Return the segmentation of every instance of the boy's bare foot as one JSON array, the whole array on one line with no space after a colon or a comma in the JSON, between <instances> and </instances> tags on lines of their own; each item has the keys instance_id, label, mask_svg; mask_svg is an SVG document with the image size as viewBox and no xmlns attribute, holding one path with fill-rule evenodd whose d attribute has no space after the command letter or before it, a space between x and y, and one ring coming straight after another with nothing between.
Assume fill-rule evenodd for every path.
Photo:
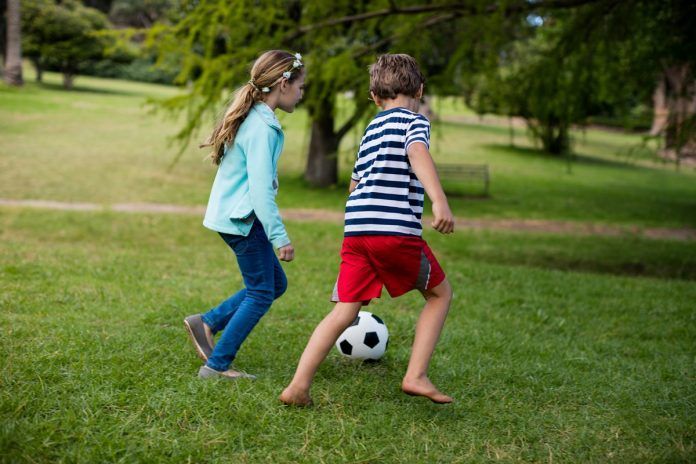
<instances>
[{"instance_id":1,"label":"boy's bare foot","mask_svg":"<svg viewBox=\"0 0 696 464\"><path fill-rule=\"evenodd\" d=\"M312 405L312 401L310 396L306 391L298 390L289 386L283 390L278 399L283 403L287 405L295 406L299 406L303 407Z\"/></svg>"},{"instance_id":2,"label":"boy's bare foot","mask_svg":"<svg viewBox=\"0 0 696 464\"><path fill-rule=\"evenodd\" d=\"M421 378L408 379L404 378L402 382L402 391L407 394L413 396L423 396L431 400L433 403L444 404L453 402L453 398L444 394L437 389L427 377L419 377Z\"/></svg>"}]
</instances>

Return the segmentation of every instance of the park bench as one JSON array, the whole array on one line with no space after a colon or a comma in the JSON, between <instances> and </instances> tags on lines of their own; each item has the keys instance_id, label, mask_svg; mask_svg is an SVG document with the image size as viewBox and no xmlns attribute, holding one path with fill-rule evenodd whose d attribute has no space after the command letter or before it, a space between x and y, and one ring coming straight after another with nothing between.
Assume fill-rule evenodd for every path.
<instances>
[{"instance_id":1,"label":"park bench","mask_svg":"<svg viewBox=\"0 0 696 464\"><path fill-rule=\"evenodd\" d=\"M490 179L489 168L487 164L445 164L438 164L437 168L439 176L442 181L446 191L451 191L449 185L454 182L458 184L464 181L479 181L483 183L483 196L489 196Z\"/></svg>"}]
</instances>

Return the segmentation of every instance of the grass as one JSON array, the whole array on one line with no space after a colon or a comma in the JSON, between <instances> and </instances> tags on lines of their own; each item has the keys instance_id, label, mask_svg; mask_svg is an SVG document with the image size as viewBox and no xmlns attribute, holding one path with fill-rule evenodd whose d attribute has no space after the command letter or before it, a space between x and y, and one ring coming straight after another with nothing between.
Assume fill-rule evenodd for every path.
<instances>
[{"instance_id":1,"label":"grass","mask_svg":"<svg viewBox=\"0 0 696 464\"><path fill-rule=\"evenodd\" d=\"M77 79L77 91L65 92L59 88L60 76L46 72L46 85L29 83L21 91L0 85L0 197L105 203L148 202L184 204L205 204L214 170L204 158L205 153L195 147L203 132L192 142L176 165L169 169L179 147L167 145L167 139L179 129L181 121L151 114L144 102L150 97L158 98L176 95L176 90L162 86L84 77ZM661 165L628 162L625 153L641 144L641 136L588 129L585 135L577 134L577 155L569 173L566 161L545 155L533 147L522 129L517 129L514 148L508 145L508 127L450 121L435 125L433 137L433 155L437 162L488 163L492 172L491 197L487 199L470 198L482 189L478 184L446 185L452 192L466 195L451 197L451 206L457 215L471 217L504 217L587 221L648 226L696 227L696 174L691 168L676 172ZM281 193L278 200L282 208L302 206L338 210L344 207L346 182L362 127L357 127L344 139L340 154L342 185L330 190L309 188L301 179L308 142L307 117L303 109L293 115L278 113L286 132L286 146L281 162ZM443 115L469 114L466 109L449 100L440 105ZM340 117L346 117L347 110L342 108Z\"/></svg>"},{"instance_id":2,"label":"grass","mask_svg":"<svg viewBox=\"0 0 696 464\"><path fill-rule=\"evenodd\" d=\"M695 355L696 321L694 276L696 244L616 238L593 239L536 235L466 232L450 237L427 235L455 287L455 300L432 366L432 377L458 401L446 408L402 395L397 389L408 358L412 333L421 303L416 295L377 301L369 309L384 318L392 334L386 358L373 365L353 364L333 352L320 370L314 390L316 407L310 410L287 409L275 400L289 377L311 330L330 307L327 301L335 276L341 227L327 224L288 223L297 251L297 260L285 266L291 286L242 347L237 366L260 376L255 383L200 382L194 377L199 364L180 324L185 315L208 308L242 285L232 257L215 234L203 231L195 217L101 213L45 212L7 208L0 211L0 417L0 462L440 462L692 462L696 456Z\"/></svg>"},{"instance_id":3,"label":"grass","mask_svg":"<svg viewBox=\"0 0 696 464\"><path fill-rule=\"evenodd\" d=\"M258 382L202 382L195 378L199 363L180 323L184 316L210 308L242 285L234 259L219 237L201 227L198 216L51 211L0 207L0 462L405 462L696 462L696 242L642 239L638 236L588 237L469 230L447 237L425 232L455 289L455 300L432 365L432 379L457 402L444 408L400 393L398 387L408 359L413 330L422 302L416 294L378 300L368 308L387 321L391 338L386 358L375 364L352 364L333 351L321 368L314 389L315 409L298 410L281 406L276 398L289 379L310 332L326 312L338 265L341 226L328 223L287 223L297 254L295 262L285 265L290 287L243 345L237 366L260 376ZM61 91L58 76L47 72L45 85L29 84L21 90L0 87L0 198L112 203L157 202L187 205L205 204L214 172L192 144L178 164L169 169L176 150L165 143L180 123L147 113L146 98L176 95L169 87L79 77L75 92ZM576 135L578 155L569 173L566 162L543 155L518 130L515 147L509 147L507 127L473 124L466 109L446 100L440 107L449 120L434 128L433 153L438 162L488 163L493 174L491 199L452 196L452 206L460 216L555 219L671 227L696 226L696 187L694 171L675 172L647 159L629 159L625 152L640 143L640 136L592 130ZM281 116L288 140L281 167L280 206L341 209L345 198L343 186L326 190L310 189L300 179L307 142L305 111ZM346 137L339 157L345 180L358 130ZM447 186L467 193L478 186Z\"/></svg>"}]
</instances>

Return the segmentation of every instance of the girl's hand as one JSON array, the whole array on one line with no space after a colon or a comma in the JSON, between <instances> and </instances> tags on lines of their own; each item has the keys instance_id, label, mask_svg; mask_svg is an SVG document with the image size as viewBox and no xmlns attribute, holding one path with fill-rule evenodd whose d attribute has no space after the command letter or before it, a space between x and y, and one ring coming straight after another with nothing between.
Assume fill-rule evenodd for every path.
<instances>
[{"instance_id":1,"label":"girl's hand","mask_svg":"<svg viewBox=\"0 0 696 464\"><path fill-rule=\"evenodd\" d=\"M454 218L446 201L431 204L434 217L432 223L434 229L443 234L448 234L454 232Z\"/></svg>"},{"instance_id":2,"label":"girl's hand","mask_svg":"<svg viewBox=\"0 0 696 464\"><path fill-rule=\"evenodd\" d=\"M278 255L280 260L283 261L289 262L293 260L294 258L294 249L292 245L288 244L278 249Z\"/></svg>"}]
</instances>

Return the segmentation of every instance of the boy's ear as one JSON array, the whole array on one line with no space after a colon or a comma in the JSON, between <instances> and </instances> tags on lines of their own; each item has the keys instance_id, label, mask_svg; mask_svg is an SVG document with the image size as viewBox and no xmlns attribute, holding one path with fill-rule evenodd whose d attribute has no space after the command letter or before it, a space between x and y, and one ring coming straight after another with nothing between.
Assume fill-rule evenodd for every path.
<instances>
[{"instance_id":1,"label":"boy's ear","mask_svg":"<svg viewBox=\"0 0 696 464\"><path fill-rule=\"evenodd\" d=\"M416 98L418 100L420 100L423 96L424 86L425 85L421 84L417 93Z\"/></svg>"},{"instance_id":2,"label":"boy's ear","mask_svg":"<svg viewBox=\"0 0 696 464\"><path fill-rule=\"evenodd\" d=\"M377 106L382 106L382 99L375 94L374 92L370 91L371 98Z\"/></svg>"}]
</instances>

